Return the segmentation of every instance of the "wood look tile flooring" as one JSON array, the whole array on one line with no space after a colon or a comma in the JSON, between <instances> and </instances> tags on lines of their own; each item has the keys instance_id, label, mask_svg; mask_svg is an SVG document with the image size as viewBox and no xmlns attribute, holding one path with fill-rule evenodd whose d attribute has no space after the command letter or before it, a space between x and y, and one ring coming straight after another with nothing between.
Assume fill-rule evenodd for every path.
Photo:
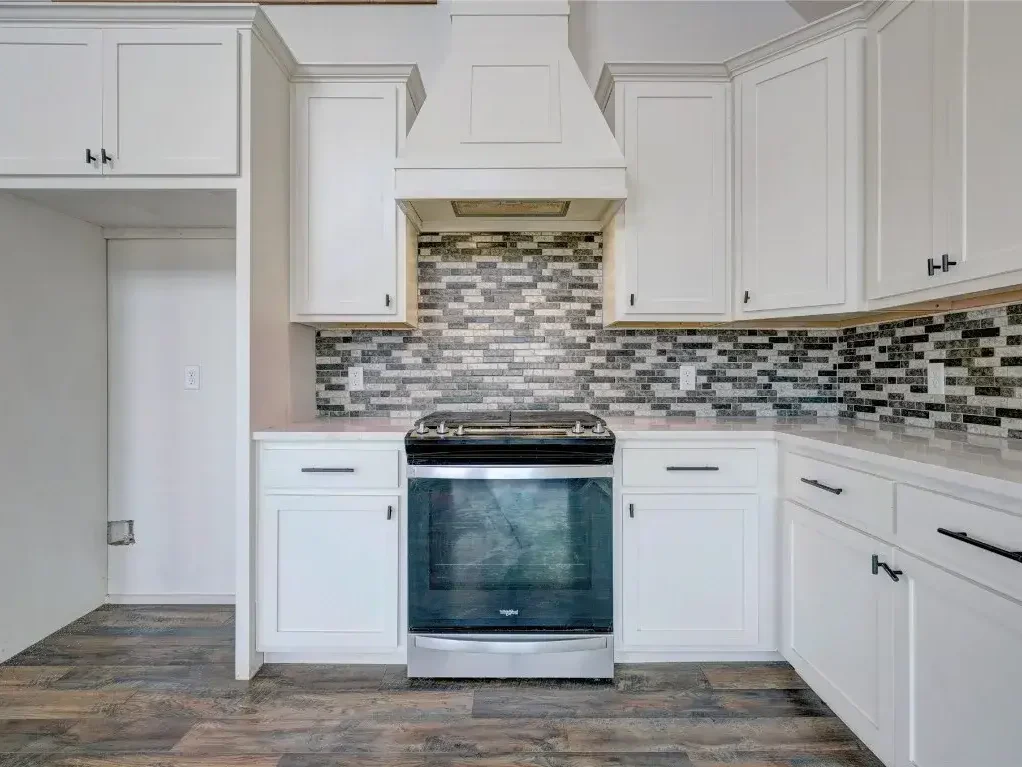
<instances>
[{"instance_id":1,"label":"wood look tile flooring","mask_svg":"<svg viewBox=\"0 0 1022 767\"><path fill-rule=\"evenodd\" d=\"M102 607L0 666L0 767L676 767L883 767L785 663L619 665L614 682L409 681L400 666L266 666L251 683L233 680L233 611L222 607Z\"/></svg>"}]
</instances>

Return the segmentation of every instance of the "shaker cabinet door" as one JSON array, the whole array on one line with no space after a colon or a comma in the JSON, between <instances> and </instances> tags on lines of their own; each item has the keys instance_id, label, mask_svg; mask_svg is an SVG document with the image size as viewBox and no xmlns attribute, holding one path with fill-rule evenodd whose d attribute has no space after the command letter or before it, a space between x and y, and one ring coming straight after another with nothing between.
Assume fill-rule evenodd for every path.
<instances>
[{"instance_id":1,"label":"shaker cabinet door","mask_svg":"<svg viewBox=\"0 0 1022 767\"><path fill-rule=\"evenodd\" d=\"M675 649L683 647L753 646L759 641L759 498L754 495L661 495L627 494L623 496L622 544L623 640L626 647Z\"/></svg>"},{"instance_id":2,"label":"shaker cabinet door","mask_svg":"<svg viewBox=\"0 0 1022 767\"><path fill-rule=\"evenodd\" d=\"M0 29L0 100L4 106L0 116L0 174L19 175L98 175L100 171L99 157L102 141L102 31L94 29L36 27Z\"/></svg>"},{"instance_id":3,"label":"shaker cabinet door","mask_svg":"<svg viewBox=\"0 0 1022 767\"><path fill-rule=\"evenodd\" d=\"M1022 748L1022 729L1019 725L1019 713L1022 709L1022 667L1017 660L1022 643L1022 606L935 566L898 551L897 567L905 572L898 587L899 605L896 627L896 691L897 767L960 767L970 765L989 767L1016 767Z\"/></svg>"},{"instance_id":4,"label":"shaker cabinet door","mask_svg":"<svg viewBox=\"0 0 1022 767\"><path fill-rule=\"evenodd\" d=\"M103 145L111 160L104 165L104 173L120 175L228 175L238 173L239 151L239 50L237 29L126 29L116 28L103 31Z\"/></svg>"},{"instance_id":5,"label":"shaker cabinet door","mask_svg":"<svg viewBox=\"0 0 1022 767\"><path fill-rule=\"evenodd\" d=\"M399 498L395 496L295 496L271 495L262 497L259 521L260 574L257 613L259 650L286 650L306 648L340 648L371 652L390 650L398 646L399 590Z\"/></svg>"},{"instance_id":6,"label":"shaker cabinet door","mask_svg":"<svg viewBox=\"0 0 1022 767\"><path fill-rule=\"evenodd\" d=\"M868 746L889 763L893 748L893 609L896 591L902 584L893 581L881 567L873 574L872 556L893 567L891 547L884 543L790 502L784 508L785 552L782 579L782 654L810 685Z\"/></svg>"}]
</instances>

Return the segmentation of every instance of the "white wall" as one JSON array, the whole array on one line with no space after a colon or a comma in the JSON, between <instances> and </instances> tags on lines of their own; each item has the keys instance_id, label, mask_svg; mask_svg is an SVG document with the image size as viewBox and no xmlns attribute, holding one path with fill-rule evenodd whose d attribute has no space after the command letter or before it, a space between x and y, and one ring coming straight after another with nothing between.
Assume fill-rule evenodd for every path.
<instances>
[{"instance_id":1,"label":"white wall","mask_svg":"<svg viewBox=\"0 0 1022 767\"><path fill-rule=\"evenodd\" d=\"M196 601L233 602L234 587L235 391L235 240L183 240L110 240L108 247L109 295L110 519L135 519L136 545L109 549L109 589L112 601ZM184 389L184 366L201 365L200 391Z\"/></svg>"},{"instance_id":2,"label":"white wall","mask_svg":"<svg viewBox=\"0 0 1022 767\"><path fill-rule=\"evenodd\" d=\"M803 25L803 20L784 0L571 0L569 23L571 49L591 87L595 86L604 63L634 61L720 61ZM397 62L418 64L428 96L438 70L446 56L450 41L449 2L440 2L436 5L362 5L264 6L265 11L300 62Z\"/></svg>"},{"instance_id":3,"label":"white wall","mask_svg":"<svg viewBox=\"0 0 1022 767\"><path fill-rule=\"evenodd\" d=\"M0 418L0 588L0 662L101 604L106 592L106 277L104 241L98 228L7 195L0 195Z\"/></svg>"}]
</instances>

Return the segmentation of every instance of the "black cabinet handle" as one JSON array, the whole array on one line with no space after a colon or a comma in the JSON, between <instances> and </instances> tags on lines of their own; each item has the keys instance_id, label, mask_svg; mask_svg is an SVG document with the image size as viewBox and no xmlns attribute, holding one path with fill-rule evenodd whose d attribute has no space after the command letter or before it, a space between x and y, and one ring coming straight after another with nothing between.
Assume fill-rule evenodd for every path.
<instances>
[{"instance_id":1,"label":"black cabinet handle","mask_svg":"<svg viewBox=\"0 0 1022 767\"><path fill-rule=\"evenodd\" d=\"M938 266L936 262L933 258L927 258L927 272L928 276L933 276L937 273Z\"/></svg>"},{"instance_id":2,"label":"black cabinet handle","mask_svg":"<svg viewBox=\"0 0 1022 767\"><path fill-rule=\"evenodd\" d=\"M957 261L953 261L949 260L949 254L946 253L941 255L941 268L942 272L948 272L951 266L957 265Z\"/></svg>"},{"instance_id":3,"label":"black cabinet handle","mask_svg":"<svg viewBox=\"0 0 1022 767\"><path fill-rule=\"evenodd\" d=\"M629 300L630 306L634 306L635 304L635 295L636 294L632 293Z\"/></svg>"},{"instance_id":4,"label":"black cabinet handle","mask_svg":"<svg viewBox=\"0 0 1022 767\"><path fill-rule=\"evenodd\" d=\"M389 505L387 507L387 520L391 520L392 519L393 511L393 506Z\"/></svg>"},{"instance_id":5,"label":"black cabinet handle","mask_svg":"<svg viewBox=\"0 0 1022 767\"><path fill-rule=\"evenodd\" d=\"M670 472L681 471L720 471L718 466L708 466L666 466L665 470Z\"/></svg>"},{"instance_id":6,"label":"black cabinet handle","mask_svg":"<svg viewBox=\"0 0 1022 767\"><path fill-rule=\"evenodd\" d=\"M747 305L750 301L751 297L750 293L747 289L744 293L743 298L743 303Z\"/></svg>"},{"instance_id":7,"label":"black cabinet handle","mask_svg":"<svg viewBox=\"0 0 1022 767\"><path fill-rule=\"evenodd\" d=\"M879 560L879 556L874 554L872 557L872 571L873 575L877 575L881 567L893 581L897 582L900 580L898 576L902 575L904 571L898 570L894 570L887 564Z\"/></svg>"},{"instance_id":8,"label":"black cabinet handle","mask_svg":"<svg viewBox=\"0 0 1022 767\"><path fill-rule=\"evenodd\" d=\"M1013 551L990 544L971 537L966 532L956 532L941 527L936 530L940 534L981 549L1022 564L1022 551Z\"/></svg>"},{"instance_id":9,"label":"black cabinet handle","mask_svg":"<svg viewBox=\"0 0 1022 767\"><path fill-rule=\"evenodd\" d=\"M341 467L303 467L301 470L302 473L354 473L356 468Z\"/></svg>"},{"instance_id":10,"label":"black cabinet handle","mask_svg":"<svg viewBox=\"0 0 1022 767\"><path fill-rule=\"evenodd\" d=\"M101 160L103 164L112 164L113 157L106 152L105 148L101 148Z\"/></svg>"},{"instance_id":11,"label":"black cabinet handle","mask_svg":"<svg viewBox=\"0 0 1022 767\"><path fill-rule=\"evenodd\" d=\"M391 304L391 298L389 294L385 294L385 304L388 308Z\"/></svg>"},{"instance_id":12,"label":"black cabinet handle","mask_svg":"<svg viewBox=\"0 0 1022 767\"><path fill-rule=\"evenodd\" d=\"M629 503L628 506L629 512L629 516L634 519L635 513L635 508L634 503Z\"/></svg>"},{"instance_id":13,"label":"black cabinet handle","mask_svg":"<svg viewBox=\"0 0 1022 767\"><path fill-rule=\"evenodd\" d=\"M836 495L840 495L844 490L841 488L836 488L828 486L815 480L803 477L799 479L803 483Z\"/></svg>"},{"instance_id":14,"label":"black cabinet handle","mask_svg":"<svg viewBox=\"0 0 1022 767\"><path fill-rule=\"evenodd\" d=\"M90 165L96 162L97 158L91 151L89 148L86 148L85 153L85 162Z\"/></svg>"}]
</instances>

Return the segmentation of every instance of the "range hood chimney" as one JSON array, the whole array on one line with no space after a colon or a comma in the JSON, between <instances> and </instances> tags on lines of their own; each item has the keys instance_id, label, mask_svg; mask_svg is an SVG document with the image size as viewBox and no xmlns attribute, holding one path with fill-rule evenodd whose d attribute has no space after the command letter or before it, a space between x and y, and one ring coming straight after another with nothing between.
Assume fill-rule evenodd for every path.
<instances>
[{"instance_id":1,"label":"range hood chimney","mask_svg":"<svg viewBox=\"0 0 1022 767\"><path fill-rule=\"evenodd\" d=\"M395 196L405 212L423 231L552 229L565 230L596 230L608 220L626 197L624 157L568 47L568 0L451 0L451 51L411 130L395 165Z\"/></svg>"}]
</instances>

